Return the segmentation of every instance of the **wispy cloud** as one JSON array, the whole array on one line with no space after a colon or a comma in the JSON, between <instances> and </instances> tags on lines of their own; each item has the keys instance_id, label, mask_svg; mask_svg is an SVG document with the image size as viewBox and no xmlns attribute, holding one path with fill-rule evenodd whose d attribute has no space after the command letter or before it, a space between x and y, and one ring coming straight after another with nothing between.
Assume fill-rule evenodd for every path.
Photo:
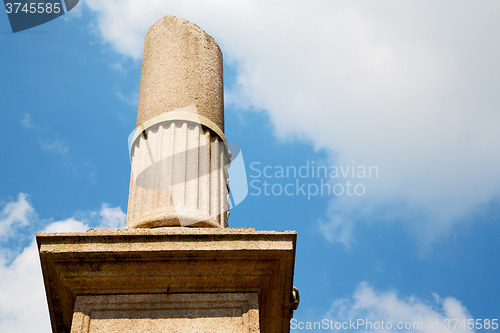
<instances>
[{"instance_id":1,"label":"wispy cloud","mask_svg":"<svg viewBox=\"0 0 500 333\"><path fill-rule=\"evenodd\" d=\"M36 126L32 123L31 116L28 114L24 114L24 116L22 120L21 119L21 123L23 127L29 129L29 128L33 128Z\"/></svg>"},{"instance_id":2,"label":"wispy cloud","mask_svg":"<svg viewBox=\"0 0 500 333\"><path fill-rule=\"evenodd\" d=\"M28 200L28 195L24 193L19 193L18 197L16 201L11 201L5 204L2 209L0 213L0 240L11 236L13 231L17 227L23 227L29 225L30 221L36 216L35 212Z\"/></svg>"},{"instance_id":3,"label":"wispy cloud","mask_svg":"<svg viewBox=\"0 0 500 333\"><path fill-rule=\"evenodd\" d=\"M349 248L353 242L352 233L353 226L354 224L352 220L348 219L338 215L329 215L330 219L327 221L319 221L319 228L321 232L326 239L331 242L337 242L343 244L345 248Z\"/></svg>"},{"instance_id":4,"label":"wispy cloud","mask_svg":"<svg viewBox=\"0 0 500 333\"><path fill-rule=\"evenodd\" d=\"M24 114L23 118L20 121L22 127L29 131L36 133L37 142L42 151L55 155L59 160L63 169L76 177L86 176L92 184L96 184L96 176L95 167L93 163L78 161L72 153L67 140L61 139L58 133L49 127L43 127L38 125L32 118L30 114Z\"/></svg>"},{"instance_id":5,"label":"wispy cloud","mask_svg":"<svg viewBox=\"0 0 500 333\"><path fill-rule=\"evenodd\" d=\"M116 95L118 96L121 101L131 106L136 107L138 106L139 95L138 92L139 89L135 89L134 92L127 94L122 93L117 87L115 90Z\"/></svg>"},{"instance_id":6,"label":"wispy cloud","mask_svg":"<svg viewBox=\"0 0 500 333\"><path fill-rule=\"evenodd\" d=\"M29 130L33 129L37 131L38 133L39 144L42 150L54 153L61 155L65 155L70 151L67 145L64 141L59 139L57 133L47 128L42 127L35 124L30 114L26 113L20 122L24 128Z\"/></svg>"},{"instance_id":7,"label":"wispy cloud","mask_svg":"<svg viewBox=\"0 0 500 333\"><path fill-rule=\"evenodd\" d=\"M59 140L56 140L50 143L45 142L41 142L39 143L41 147L44 151L49 151L61 155L67 154L69 152L69 148L65 145L65 143Z\"/></svg>"},{"instance_id":8,"label":"wispy cloud","mask_svg":"<svg viewBox=\"0 0 500 333\"><path fill-rule=\"evenodd\" d=\"M459 328L460 323L464 320L473 319L467 308L460 301L453 297L442 298L433 293L433 301L424 301L414 296L404 297L400 295L394 290L379 292L366 283L361 283L351 298L341 299L334 301L330 310L326 313L325 317L334 322L339 322L363 320L365 324L360 326L359 331L366 332L386 332L403 331L396 327L397 323L401 323L403 330L407 332L437 333L442 332L473 332L474 330ZM386 328L384 329L379 326L376 330L372 325L380 325L383 319ZM454 319L459 321L454 329ZM387 322L391 323L392 328L387 328ZM445 320L450 320L448 329Z\"/></svg>"}]
</instances>

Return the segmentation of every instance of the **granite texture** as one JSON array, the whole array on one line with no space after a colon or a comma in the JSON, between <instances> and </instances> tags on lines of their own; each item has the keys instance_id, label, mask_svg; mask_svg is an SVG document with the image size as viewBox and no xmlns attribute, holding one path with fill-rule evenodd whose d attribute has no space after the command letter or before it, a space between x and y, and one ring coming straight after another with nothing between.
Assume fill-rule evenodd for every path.
<instances>
[{"instance_id":1,"label":"granite texture","mask_svg":"<svg viewBox=\"0 0 500 333\"><path fill-rule=\"evenodd\" d=\"M192 332L217 333L223 332L230 333L255 333L260 332L259 326L258 293L236 293L204 294L194 293L192 294L143 294L119 295L77 296L75 304L71 333L160 333L167 332L171 333Z\"/></svg>"},{"instance_id":2,"label":"granite texture","mask_svg":"<svg viewBox=\"0 0 500 333\"><path fill-rule=\"evenodd\" d=\"M217 229L170 227L149 229L92 229L83 233L38 233L37 238L53 330L56 333L70 332L74 306L77 296L148 294L215 294L236 293L241 294L256 293L258 297L260 330L265 333L289 332L290 327L295 249L296 231L257 231L253 229Z\"/></svg>"},{"instance_id":3,"label":"granite texture","mask_svg":"<svg viewBox=\"0 0 500 333\"><path fill-rule=\"evenodd\" d=\"M145 37L138 110L137 127L160 114L195 104L198 114L211 120L224 132L223 70L222 52L215 40L196 25L186 20L172 16L165 16L153 25Z\"/></svg>"}]
</instances>

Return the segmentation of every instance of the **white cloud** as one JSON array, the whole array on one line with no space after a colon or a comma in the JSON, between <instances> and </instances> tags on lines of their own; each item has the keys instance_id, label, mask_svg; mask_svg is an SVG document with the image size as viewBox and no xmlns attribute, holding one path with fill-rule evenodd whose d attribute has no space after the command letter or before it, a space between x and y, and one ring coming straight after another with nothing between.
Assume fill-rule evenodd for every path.
<instances>
[{"instance_id":1,"label":"white cloud","mask_svg":"<svg viewBox=\"0 0 500 333\"><path fill-rule=\"evenodd\" d=\"M50 322L43 280L36 241L34 240L26 247L11 261L11 252L0 243L0 332L18 333L33 332L51 332ZM92 220L79 221L74 218L53 222L46 225L42 232L84 232L92 226L99 228L119 227L124 225L125 215L119 207L112 208L107 204L103 204L99 213L99 217ZM20 193L17 201L8 202L1 213L0 226L13 225L17 223L24 225L35 224L37 217L35 210L27 200L27 195ZM98 216L94 211L83 215L94 217ZM30 236L34 238L34 232Z\"/></svg>"},{"instance_id":2,"label":"white cloud","mask_svg":"<svg viewBox=\"0 0 500 333\"><path fill-rule=\"evenodd\" d=\"M39 258L38 249L34 239L29 246L25 248L15 259L11 264L6 264L6 258L0 255L0 279L2 286L0 289L0 332L20 333L29 332L51 332L50 318L49 317L44 285ZM88 225L73 219L68 219L63 221L53 222L46 227L42 232L68 232L85 231L89 229Z\"/></svg>"},{"instance_id":3,"label":"white cloud","mask_svg":"<svg viewBox=\"0 0 500 333\"><path fill-rule=\"evenodd\" d=\"M327 240L332 242L336 241L341 243L348 247L350 246L352 241L351 234L353 226L353 222L350 220L343 220L339 215L332 214L331 219L327 222L320 221L319 226L320 230L324 236Z\"/></svg>"},{"instance_id":4,"label":"white cloud","mask_svg":"<svg viewBox=\"0 0 500 333\"><path fill-rule=\"evenodd\" d=\"M51 332L50 323L43 281L36 243L34 240L31 244L22 251L12 264L6 265L4 258L0 256L0 279L2 286L0 289L0 331L5 332L19 333L30 332Z\"/></svg>"},{"instance_id":5,"label":"white cloud","mask_svg":"<svg viewBox=\"0 0 500 333\"><path fill-rule=\"evenodd\" d=\"M28 196L21 192L18 196L17 201L11 201L4 205L2 210L0 213L0 240L7 237L11 236L12 230L16 227L21 227L26 226L30 223L30 219L35 216L35 212L31 205L28 201Z\"/></svg>"},{"instance_id":6,"label":"white cloud","mask_svg":"<svg viewBox=\"0 0 500 333\"><path fill-rule=\"evenodd\" d=\"M420 300L414 296L408 297L402 297L394 291L379 292L362 282L351 298L336 300L325 317L334 322L354 321L361 319L358 331L362 332L369 331L386 332L395 331L396 325L407 326L403 331L412 332L432 333L447 332L469 332L474 330L462 328L461 324L468 324L468 319L473 319L464 305L458 300L452 297L441 298L434 293L434 302ZM385 329L375 329L383 319ZM393 328L387 329L388 321ZM459 319L458 324L452 319Z\"/></svg>"},{"instance_id":7,"label":"white cloud","mask_svg":"<svg viewBox=\"0 0 500 333\"><path fill-rule=\"evenodd\" d=\"M99 213L101 218L100 225L101 228L114 228L116 229L125 227L126 219L126 214L122 211L120 207L116 207L112 208L107 204L103 204Z\"/></svg>"},{"instance_id":8,"label":"white cloud","mask_svg":"<svg viewBox=\"0 0 500 333\"><path fill-rule=\"evenodd\" d=\"M469 2L465 1L395 1L359 2L318 0L313 3L301 1L225 0L168 2L162 1L112 0L108 1L86 0L86 4L97 14L97 25L103 40L120 53L140 60L145 33L156 20L167 14L183 17L199 25L219 42L226 60L238 66L237 87L226 93L227 101L268 111L279 138L303 138L330 153L330 163L338 165L377 165L380 178L361 181L366 185L366 194L361 197L343 196L331 201L328 213L330 220L319 224L326 238L349 245L352 241L351 231L360 220L380 219L411 222L421 241L431 243L447 233L465 214L495 197L500 191L500 155L496 146L500 139L499 89L500 85L500 37L496 32L500 27L500 3L496 1Z\"/></svg>"},{"instance_id":9,"label":"white cloud","mask_svg":"<svg viewBox=\"0 0 500 333\"><path fill-rule=\"evenodd\" d=\"M85 222L78 221L73 218L71 218L61 221L53 222L46 226L42 232L52 233L61 232L84 232L88 230L89 228L88 224L84 223Z\"/></svg>"}]
</instances>

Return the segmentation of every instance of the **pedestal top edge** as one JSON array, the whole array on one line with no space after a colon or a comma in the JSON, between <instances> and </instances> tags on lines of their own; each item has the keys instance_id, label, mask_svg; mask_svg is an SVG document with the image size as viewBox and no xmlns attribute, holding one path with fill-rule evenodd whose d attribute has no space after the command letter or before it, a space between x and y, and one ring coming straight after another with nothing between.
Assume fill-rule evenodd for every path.
<instances>
[{"instance_id":1,"label":"pedestal top edge","mask_svg":"<svg viewBox=\"0 0 500 333\"><path fill-rule=\"evenodd\" d=\"M86 238L113 237L156 236L177 236L181 237L198 236L203 238L203 236L231 236L266 237L274 238L289 237L296 238L297 231L263 231L252 228L200 228L178 227L163 227L159 228L154 228L144 229L140 228L120 229L100 229L96 228L90 229L85 232L58 232L50 233L42 232L36 234L37 241L42 241L57 238Z\"/></svg>"}]
</instances>

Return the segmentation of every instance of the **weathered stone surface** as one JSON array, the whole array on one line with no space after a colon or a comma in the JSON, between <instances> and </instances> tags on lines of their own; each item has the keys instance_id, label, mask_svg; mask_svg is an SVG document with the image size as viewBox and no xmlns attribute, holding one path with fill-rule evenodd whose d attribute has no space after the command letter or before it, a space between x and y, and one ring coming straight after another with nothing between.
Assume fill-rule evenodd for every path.
<instances>
[{"instance_id":1,"label":"weathered stone surface","mask_svg":"<svg viewBox=\"0 0 500 333\"><path fill-rule=\"evenodd\" d=\"M196 25L186 20L172 16L165 16L153 25L148 32L145 38L138 109L137 126L161 114L195 104L198 114L213 121L220 129L224 130L223 78L222 52L215 40Z\"/></svg>"},{"instance_id":2,"label":"weathered stone surface","mask_svg":"<svg viewBox=\"0 0 500 333\"><path fill-rule=\"evenodd\" d=\"M37 234L37 238L53 329L55 333L70 332L71 322L76 296L81 295L173 294L200 293L257 293L259 300L260 328L263 333L288 332L291 315L290 309L295 252L296 232L256 231L252 229L217 229L172 227L168 228L115 230L111 229L97 229L82 233L71 233Z\"/></svg>"},{"instance_id":3,"label":"weathered stone surface","mask_svg":"<svg viewBox=\"0 0 500 333\"><path fill-rule=\"evenodd\" d=\"M121 295L77 296L75 304L71 333L161 333L166 332L241 333L259 333L258 293L195 294L143 294Z\"/></svg>"}]
</instances>

